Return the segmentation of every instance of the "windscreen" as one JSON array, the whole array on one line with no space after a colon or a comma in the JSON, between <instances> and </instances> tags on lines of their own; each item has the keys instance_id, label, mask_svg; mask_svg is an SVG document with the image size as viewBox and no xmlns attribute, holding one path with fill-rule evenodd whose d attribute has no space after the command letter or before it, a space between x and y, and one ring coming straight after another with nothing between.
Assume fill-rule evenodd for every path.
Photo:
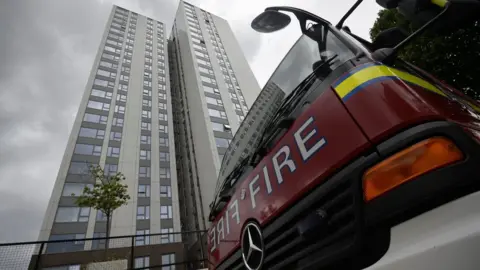
<instances>
[{"instance_id":1,"label":"windscreen","mask_svg":"<svg viewBox=\"0 0 480 270\"><path fill-rule=\"evenodd\" d=\"M225 178L235 169L236 165L255 150L256 143L258 139L262 134L269 121L292 91L313 72L313 68L322 63L328 63L327 67L321 76L316 76L317 81L327 77L334 69L355 56L333 33L329 31L327 26L317 26L314 31L316 31L315 40L303 34L290 50L277 68L260 93L235 135L223 159L218 181L217 186L217 192L224 186Z\"/></svg>"}]
</instances>

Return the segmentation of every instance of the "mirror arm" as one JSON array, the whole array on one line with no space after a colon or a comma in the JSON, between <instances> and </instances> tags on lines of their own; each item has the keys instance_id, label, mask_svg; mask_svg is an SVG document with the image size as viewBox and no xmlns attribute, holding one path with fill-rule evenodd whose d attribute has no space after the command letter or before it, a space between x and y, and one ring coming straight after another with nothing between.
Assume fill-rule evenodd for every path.
<instances>
[{"instance_id":1,"label":"mirror arm","mask_svg":"<svg viewBox=\"0 0 480 270\"><path fill-rule=\"evenodd\" d=\"M273 7L269 7L264 10L266 11L270 10L275 11L285 11L293 13L296 16L300 23L301 30L303 34L308 34L305 24L307 20L317 21L315 22L322 23L328 25L331 23L307 11L302 10L297 8L284 6L275 6Z\"/></svg>"},{"instance_id":2,"label":"mirror arm","mask_svg":"<svg viewBox=\"0 0 480 270\"><path fill-rule=\"evenodd\" d=\"M343 25L346 20L355 10L363 1L364 0L357 0L354 4L341 19L337 24L335 27L338 29L341 29Z\"/></svg>"}]
</instances>

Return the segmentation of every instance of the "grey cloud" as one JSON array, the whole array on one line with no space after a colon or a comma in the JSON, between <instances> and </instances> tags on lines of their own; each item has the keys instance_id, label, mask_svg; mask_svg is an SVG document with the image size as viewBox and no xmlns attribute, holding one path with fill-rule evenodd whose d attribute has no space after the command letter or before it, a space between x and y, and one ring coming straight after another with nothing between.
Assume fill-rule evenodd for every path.
<instances>
[{"instance_id":1,"label":"grey cloud","mask_svg":"<svg viewBox=\"0 0 480 270\"><path fill-rule=\"evenodd\" d=\"M63 152L88 74L95 53L103 31L111 5L99 3L93 0L83 1L21 1L7 0L0 3L0 25L1 29L0 46L0 124L0 206L0 216L1 224L0 241L35 240L38 235L42 219Z\"/></svg>"}]
</instances>

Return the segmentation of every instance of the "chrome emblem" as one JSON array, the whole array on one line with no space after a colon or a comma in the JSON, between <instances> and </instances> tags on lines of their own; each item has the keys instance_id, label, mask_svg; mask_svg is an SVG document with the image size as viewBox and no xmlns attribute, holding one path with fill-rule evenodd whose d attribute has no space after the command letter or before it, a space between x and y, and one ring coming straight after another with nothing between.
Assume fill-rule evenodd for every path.
<instances>
[{"instance_id":1,"label":"chrome emblem","mask_svg":"<svg viewBox=\"0 0 480 270\"><path fill-rule=\"evenodd\" d=\"M246 190L244 187L241 191L241 200L244 200L246 196Z\"/></svg>"},{"instance_id":2,"label":"chrome emblem","mask_svg":"<svg viewBox=\"0 0 480 270\"><path fill-rule=\"evenodd\" d=\"M264 259L264 244L263 239L260 228L257 224L253 222L248 222L244 228L242 234L241 243L242 255L243 261L248 270L258 270L262 267Z\"/></svg>"}]
</instances>

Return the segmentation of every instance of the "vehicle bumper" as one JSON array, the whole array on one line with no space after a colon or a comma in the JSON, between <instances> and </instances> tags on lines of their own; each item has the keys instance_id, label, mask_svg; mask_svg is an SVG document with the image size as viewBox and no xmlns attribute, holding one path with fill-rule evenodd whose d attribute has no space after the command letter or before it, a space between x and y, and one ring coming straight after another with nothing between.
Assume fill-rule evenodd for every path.
<instances>
[{"instance_id":1,"label":"vehicle bumper","mask_svg":"<svg viewBox=\"0 0 480 270\"><path fill-rule=\"evenodd\" d=\"M434 209L391 228L390 244L387 252L377 263L365 269L372 270L381 270L385 269L392 270L408 269L413 270L417 269L428 270L457 269L468 270L479 269L480 259L478 252L480 248L480 192L476 192Z\"/></svg>"}]
</instances>

